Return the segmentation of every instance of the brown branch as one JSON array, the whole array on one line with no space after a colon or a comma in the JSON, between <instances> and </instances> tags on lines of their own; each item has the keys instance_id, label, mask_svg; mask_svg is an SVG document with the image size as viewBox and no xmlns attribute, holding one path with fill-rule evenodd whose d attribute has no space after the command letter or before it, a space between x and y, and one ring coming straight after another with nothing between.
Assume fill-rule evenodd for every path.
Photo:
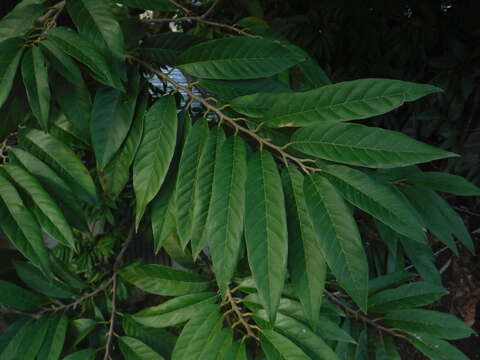
<instances>
[{"instance_id":1,"label":"brown branch","mask_svg":"<svg viewBox=\"0 0 480 360\"><path fill-rule=\"evenodd\" d=\"M226 294L226 298L227 304L229 304L232 312L235 314L238 320L237 323L241 325L242 325L246 332L246 337L251 337L257 340L260 340L257 336L253 331L251 326L246 319L246 315L242 312L237 303L233 297L231 289L227 288Z\"/></svg>"},{"instance_id":2,"label":"brown branch","mask_svg":"<svg viewBox=\"0 0 480 360\"><path fill-rule=\"evenodd\" d=\"M188 94L191 99L200 103L210 112L214 113L218 118L220 123L225 122L236 131L234 133L243 133L254 139L260 144L260 148L266 147L276 152L285 162L289 161L297 165L300 169L306 173L317 172L321 170L319 168L304 165L309 162L313 162L313 160L307 159L299 158L285 151L284 152L285 147L276 145L272 143L271 139L267 139L260 136L257 133L243 126L238 122L239 118L233 118L223 113L221 109L212 104L202 97L194 94L192 90L188 86L184 86L180 84L161 71L153 67L148 63L133 57L129 57L156 75L164 81L173 85L177 90L181 90Z\"/></svg>"},{"instance_id":3,"label":"brown branch","mask_svg":"<svg viewBox=\"0 0 480 360\"><path fill-rule=\"evenodd\" d=\"M185 14L190 15L191 13L191 11L182 5L178 3L178 2L174 0L170 0L170 3L174 5L176 7L183 11Z\"/></svg>"},{"instance_id":4,"label":"brown branch","mask_svg":"<svg viewBox=\"0 0 480 360\"><path fill-rule=\"evenodd\" d=\"M55 21L58 16L58 14L62 11L66 4L66 1L60 1L60 2L54 5L44 14L37 19L35 20L35 24L40 25L42 25L48 20L52 17Z\"/></svg>"},{"instance_id":5,"label":"brown branch","mask_svg":"<svg viewBox=\"0 0 480 360\"><path fill-rule=\"evenodd\" d=\"M102 359L107 360L111 359L110 352L111 345L112 339L114 335L115 317L116 311L116 295L117 279L117 275L118 274L114 273L112 279L112 306L110 320L109 330L107 334L107 339L104 357L105 358Z\"/></svg>"}]
</instances>

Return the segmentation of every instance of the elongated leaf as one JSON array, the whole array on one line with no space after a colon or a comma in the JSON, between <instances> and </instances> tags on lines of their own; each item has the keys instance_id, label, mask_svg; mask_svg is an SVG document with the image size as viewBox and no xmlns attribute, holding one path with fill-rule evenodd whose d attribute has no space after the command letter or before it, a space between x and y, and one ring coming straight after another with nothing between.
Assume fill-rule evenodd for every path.
<instances>
[{"instance_id":1,"label":"elongated leaf","mask_svg":"<svg viewBox=\"0 0 480 360\"><path fill-rule=\"evenodd\" d=\"M22 288L14 284L6 282L7 281L0 280L0 303L5 306L18 310L25 311L37 309L39 307L44 303L44 300L39 296L32 292Z\"/></svg>"},{"instance_id":2,"label":"elongated leaf","mask_svg":"<svg viewBox=\"0 0 480 360\"><path fill-rule=\"evenodd\" d=\"M0 174L0 206L4 205L10 215L2 218L2 228L10 239L17 247L22 254L36 265L40 267L45 274L50 274L51 270L48 258L48 253L43 240L41 230L35 219L26 207L15 188L5 177Z\"/></svg>"},{"instance_id":3,"label":"elongated leaf","mask_svg":"<svg viewBox=\"0 0 480 360\"><path fill-rule=\"evenodd\" d=\"M148 10L167 11L172 11L176 10L175 6L168 0L120 0L119 3L124 4L131 7L136 8Z\"/></svg>"},{"instance_id":4,"label":"elongated leaf","mask_svg":"<svg viewBox=\"0 0 480 360\"><path fill-rule=\"evenodd\" d=\"M64 358L63 360L94 360L95 358L96 353L96 349L85 349L71 354Z\"/></svg>"},{"instance_id":5,"label":"elongated leaf","mask_svg":"<svg viewBox=\"0 0 480 360\"><path fill-rule=\"evenodd\" d=\"M21 141L30 147L43 159L65 176L69 184L77 193L79 197L88 202L95 204L98 200L96 187L86 167L73 151L67 146L47 133L42 132L34 129L30 129L22 135Z\"/></svg>"},{"instance_id":6,"label":"elongated leaf","mask_svg":"<svg viewBox=\"0 0 480 360\"><path fill-rule=\"evenodd\" d=\"M190 47L197 44L202 41L202 38L190 34L179 32L168 32L159 34L146 38L139 50L142 55L145 59L161 65L168 65L173 66L176 62L178 56L181 52L186 50Z\"/></svg>"},{"instance_id":7,"label":"elongated leaf","mask_svg":"<svg viewBox=\"0 0 480 360\"><path fill-rule=\"evenodd\" d=\"M450 193L462 196L476 196L480 195L480 188L463 178L463 177L451 174L439 172L418 172L407 177L407 180L415 185L425 187L437 191Z\"/></svg>"},{"instance_id":8,"label":"elongated leaf","mask_svg":"<svg viewBox=\"0 0 480 360\"><path fill-rule=\"evenodd\" d=\"M111 7L107 2L94 0L67 0L66 4L68 12L79 32L83 37L89 41L104 55L113 76L116 88L121 89L122 85L120 80L126 80L126 73L124 61L124 42L122 30L112 11Z\"/></svg>"},{"instance_id":9,"label":"elongated leaf","mask_svg":"<svg viewBox=\"0 0 480 360\"><path fill-rule=\"evenodd\" d=\"M366 310L367 304L368 282L368 264L357 227L349 209L335 189L327 180L318 175L313 175L306 178L304 193L311 218L320 240L320 244L326 261L339 283L363 310Z\"/></svg>"},{"instance_id":10,"label":"elongated leaf","mask_svg":"<svg viewBox=\"0 0 480 360\"><path fill-rule=\"evenodd\" d=\"M73 60L67 55L58 48L51 40L45 39L39 43L39 47L43 50L42 51L48 59L50 64L54 69L58 73L65 79L75 85L80 84L84 84L84 81L81 72Z\"/></svg>"},{"instance_id":11,"label":"elongated leaf","mask_svg":"<svg viewBox=\"0 0 480 360\"><path fill-rule=\"evenodd\" d=\"M348 164L376 168L388 168L411 165L449 157L453 157L458 155L416 141L398 132L356 124L340 123L335 124L325 123L302 129L295 132L292 138L293 147L298 150L326 160Z\"/></svg>"},{"instance_id":12,"label":"elongated leaf","mask_svg":"<svg viewBox=\"0 0 480 360\"><path fill-rule=\"evenodd\" d=\"M152 202L151 211L151 216L152 230L154 241L154 247L155 253L158 253L167 240L176 233L175 205L174 186L174 182L170 182L162 188L156 197Z\"/></svg>"},{"instance_id":13,"label":"elongated leaf","mask_svg":"<svg viewBox=\"0 0 480 360\"><path fill-rule=\"evenodd\" d=\"M248 163L248 174L246 188L245 236L249 263L262 302L268 314L269 320L274 323L276 314L284 284L286 270L288 246L286 216L283 192L281 181L276 165L269 152L260 151L251 157Z\"/></svg>"},{"instance_id":14,"label":"elongated leaf","mask_svg":"<svg viewBox=\"0 0 480 360\"><path fill-rule=\"evenodd\" d=\"M2 167L11 178L15 182L31 197L34 203L39 209L43 215L49 219L52 224L61 235L57 240L74 249L76 248L76 244L71 227L70 227L61 210L56 203L43 188L37 179L24 169L19 166L9 164Z\"/></svg>"},{"instance_id":15,"label":"elongated leaf","mask_svg":"<svg viewBox=\"0 0 480 360\"><path fill-rule=\"evenodd\" d=\"M264 111L260 114L267 126L275 127L292 126L308 126L326 122L345 121L368 118L388 112L400 106L405 102L415 100L426 95L440 91L440 89L430 85L410 83L397 80L383 79L362 79L323 86L317 89L306 92L291 94L255 94L236 99L232 103L234 109L243 113L249 108L258 108L258 104Z\"/></svg>"},{"instance_id":16,"label":"elongated leaf","mask_svg":"<svg viewBox=\"0 0 480 360\"><path fill-rule=\"evenodd\" d=\"M397 232L419 242L425 242L425 235L415 213L410 210L409 205L402 197L398 196L393 187L389 184L380 182L360 171L352 168L332 165L334 166L326 166L322 173L337 189L344 198L355 206L368 213Z\"/></svg>"},{"instance_id":17,"label":"elongated leaf","mask_svg":"<svg viewBox=\"0 0 480 360\"><path fill-rule=\"evenodd\" d=\"M13 38L0 42L0 107L2 107L10 93L23 52L23 39L19 38ZM0 40L1 38L1 31L2 27L0 24Z\"/></svg>"},{"instance_id":18,"label":"elongated leaf","mask_svg":"<svg viewBox=\"0 0 480 360\"><path fill-rule=\"evenodd\" d=\"M179 324L191 319L194 315L200 312L205 308L210 308L211 304L217 300L217 294L208 292L210 293L202 293L186 295L169 300L157 306L147 308L131 316L133 319L142 325L157 328L162 328Z\"/></svg>"},{"instance_id":19,"label":"elongated leaf","mask_svg":"<svg viewBox=\"0 0 480 360\"><path fill-rule=\"evenodd\" d=\"M60 27L56 27L49 30L47 39L51 41L62 51L87 66L93 73L92 75L100 82L108 86L122 90L123 87L119 81L113 77L110 71L106 60L89 41L83 38L76 32L70 28Z\"/></svg>"},{"instance_id":20,"label":"elongated leaf","mask_svg":"<svg viewBox=\"0 0 480 360\"><path fill-rule=\"evenodd\" d=\"M46 5L43 0L26 0L22 1L19 1L17 5L6 15L0 20L0 43L10 38L25 35L30 30L33 25L35 20L46 10ZM1 50L0 54L3 54Z\"/></svg>"},{"instance_id":21,"label":"elongated leaf","mask_svg":"<svg viewBox=\"0 0 480 360\"><path fill-rule=\"evenodd\" d=\"M208 41L192 47L181 54L176 65L182 70L191 75L202 78L230 80L250 79L271 76L285 70L303 60L303 57L296 53L291 51L281 43L264 39L256 39L241 37L226 38Z\"/></svg>"},{"instance_id":22,"label":"elongated leaf","mask_svg":"<svg viewBox=\"0 0 480 360\"><path fill-rule=\"evenodd\" d=\"M238 261L243 229L243 221L245 214L245 184L247 175L246 156L246 149L243 140L238 137L231 137L226 140L218 151L215 162L215 169L210 207L207 222L207 235L208 243L212 256L214 269L220 289L224 291L234 273Z\"/></svg>"},{"instance_id":23,"label":"elongated leaf","mask_svg":"<svg viewBox=\"0 0 480 360\"><path fill-rule=\"evenodd\" d=\"M23 80L27 93L28 100L33 113L36 118L43 129L47 129L50 112L50 105L51 95L49 85L47 67L45 59L39 47L34 47L25 53L22 62L22 74Z\"/></svg>"},{"instance_id":24,"label":"elongated leaf","mask_svg":"<svg viewBox=\"0 0 480 360\"><path fill-rule=\"evenodd\" d=\"M128 92L125 94L117 90L109 88L101 88L97 91L94 102L92 112L92 117L90 125L92 143L97 161L101 168L105 168L120 148L128 134L132 124L138 92L139 79L137 75L130 82Z\"/></svg>"},{"instance_id":25,"label":"elongated leaf","mask_svg":"<svg viewBox=\"0 0 480 360\"><path fill-rule=\"evenodd\" d=\"M263 337L279 352L284 359L295 360L310 360L310 358L294 343L286 337L280 334L274 330L267 329L263 329L262 332ZM263 341L262 346L263 348Z\"/></svg>"},{"instance_id":26,"label":"elongated leaf","mask_svg":"<svg viewBox=\"0 0 480 360\"><path fill-rule=\"evenodd\" d=\"M423 337L410 337L410 341L414 346L431 360L468 360L470 359L455 347L447 342L434 337L421 336Z\"/></svg>"},{"instance_id":27,"label":"elongated leaf","mask_svg":"<svg viewBox=\"0 0 480 360\"><path fill-rule=\"evenodd\" d=\"M247 355L246 349L245 342L240 342L236 341L232 345L228 350L226 354L223 358L225 359L238 360L248 360Z\"/></svg>"},{"instance_id":28,"label":"elongated leaf","mask_svg":"<svg viewBox=\"0 0 480 360\"><path fill-rule=\"evenodd\" d=\"M71 325L72 329L72 333L73 347L75 347L79 344L95 329L97 325L97 321L92 319L84 318L79 318L81 319L76 319L72 321Z\"/></svg>"},{"instance_id":29,"label":"elongated leaf","mask_svg":"<svg viewBox=\"0 0 480 360\"><path fill-rule=\"evenodd\" d=\"M427 305L437 300L447 293L446 290L441 287L425 282L418 282L414 283L403 285L395 289L388 289L374 295L369 298L369 311L374 312L386 312L395 310L406 309L413 307Z\"/></svg>"},{"instance_id":30,"label":"elongated leaf","mask_svg":"<svg viewBox=\"0 0 480 360\"><path fill-rule=\"evenodd\" d=\"M214 80L202 80L199 82L200 86L226 100L230 100L240 96L242 96L259 92L270 92L274 93L291 91L289 88L280 82L272 79L257 79L253 80L240 80L236 81Z\"/></svg>"},{"instance_id":31,"label":"elongated leaf","mask_svg":"<svg viewBox=\"0 0 480 360\"><path fill-rule=\"evenodd\" d=\"M41 347L47 333L51 320L50 318L45 316L25 326L29 328L19 344L18 348L18 352L12 357L5 357L0 357L2 360L6 359L10 359L15 360L19 358L34 359Z\"/></svg>"},{"instance_id":32,"label":"elongated leaf","mask_svg":"<svg viewBox=\"0 0 480 360\"><path fill-rule=\"evenodd\" d=\"M410 280L415 277L415 275L406 271L399 271L380 276L373 279L369 283L369 294L371 295L382 290L395 286L399 285Z\"/></svg>"},{"instance_id":33,"label":"elongated leaf","mask_svg":"<svg viewBox=\"0 0 480 360\"><path fill-rule=\"evenodd\" d=\"M37 359L54 360L58 360L60 356L63 349L67 331L68 324L68 320L67 316L63 314L58 314L60 315L55 315L50 318L50 323L47 332L45 336L45 340L42 345L37 355Z\"/></svg>"},{"instance_id":34,"label":"elongated leaf","mask_svg":"<svg viewBox=\"0 0 480 360\"><path fill-rule=\"evenodd\" d=\"M210 284L208 280L194 273L176 269L170 267L158 265L139 265L135 264L123 268L119 273L123 279L132 284L147 292L165 296L176 296L185 295L206 290Z\"/></svg>"},{"instance_id":35,"label":"elongated leaf","mask_svg":"<svg viewBox=\"0 0 480 360\"><path fill-rule=\"evenodd\" d=\"M164 358L148 346L139 340L131 337L125 336L121 336L119 340L120 349L127 360L163 360Z\"/></svg>"},{"instance_id":36,"label":"elongated leaf","mask_svg":"<svg viewBox=\"0 0 480 360\"><path fill-rule=\"evenodd\" d=\"M317 327L326 273L326 265L317 235L312 223L305 200L303 186L304 180L302 174L297 170L289 166L283 171L282 176L285 191L289 241L288 264L291 276L291 280L301 302L306 315L313 327Z\"/></svg>"},{"instance_id":37,"label":"elongated leaf","mask_svg":"<svg viewBox=\"0 0 480 360\"><path fill-rule=\"evenodd\" d=\"M164 180L174 152L176 139L177 127L177 122L175 101L172 96L166 96L159 99L149 110L145 118L144 133L135 160L133 170L133 184L137 203L136 206L136 227L138 228L141 219L148 204L155 196L159 190Z\"/></svg>"},{"instance_id":38,"label":"elongated leaf","mask_svg":"<svg viewBox=\"0 0 480 360\"><path fill-rule=\"evenodd\" d=\"M302 73L308 85L313 89L321 87L329 84L330 86L331 82L324 70L321 68L313 58L308 58L308 59L298 64L298 66Z\"/></svg>"},{"instance_id":39,"label":"elongated leaf","mask_svg":"<svg viewBox=\"0 0 480 360\"><path fill-rule=\"evenodd\" d=\"M395 345L390 337L380 337L378 340L376 348L375 357L376 355L375 360L401 360L401 359L400 355L399 355Z\"/></svg>"}]
</instances>

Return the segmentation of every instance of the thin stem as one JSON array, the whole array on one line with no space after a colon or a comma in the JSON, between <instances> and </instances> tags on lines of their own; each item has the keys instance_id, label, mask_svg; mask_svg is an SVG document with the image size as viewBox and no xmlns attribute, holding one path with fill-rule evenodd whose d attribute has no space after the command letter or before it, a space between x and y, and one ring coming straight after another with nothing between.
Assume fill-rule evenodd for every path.
<instances>
[{"instance_id":1,"label":"thin stem","mask_svg":"<svg viewBox=\"0 0 480 360\"><path fill-rule=\"evenodd\" d=\"M114 335L115 318L116 310L116 297L117 279L117 275L118 274L114 273L112 279L112 307L110 319L110 323L109 330L107 334L107 339L104 357L104 360L108 360L110 357L110 351L112 339Z\"/></svg>"},{"instance_id":2,"label":"thin stem","mask_svg":"<svg viewBox=\"0 0 480 360\"><path fill-rule=\"evenodd\" d=\"M218 0L211 6L210 6L208 10L202 15L201 16L202 19L207 19L208 17L214 10L219 4L221 1L222 0Z\"/></svg>"},{"instance_id":3,"label":"thin stem","mask_svg":"<svg viewBox=\"0 0 480 360\"><path fill-rule=\"evenodd\" d=\"M48 11L36 20L35 22L37 25L41 25L45 23L48 19L52 17L52 14L55 21L58 16L58 15L65 6L66 5L66 1L65 0L59 2L51 7Z\"/></svg>"},{"instance_id":4,"label":"thin stem","mask_svg":"<svg viewBox=\"0 0 480 360\"><path fill-rule=\"evenodd\" d=\"M236 119L226 115L216 106L210 103L204 98L193 93L193 92L188 86L184 86L180 84L161 71L153 67L148 63L136 58L132 58L137 62L148 70L156 75L163 80L170 83L177 89L184 91L192 99L200 103L209 111L215 114L218 118L220 123L225 122L236 131L235 133L240 132L245 134L257 141L259 143L261 148L266 147L273 150L283 158L288 160L297 165L304 173L317 172L321 170L317 168L305 165L306 159L299 158L284 151L283 146L278 146L272 143L271 139L267 139L260 136L253 129L253 131L243 126Z\"/></svg>"},{"instance_id":5,"label":"thin stem","mask_svg":"<svg viewBox=\"0 0 480 360\"><path fill-rule=\"evenodd\" d=\"M185 14L190 15L191 13L191 11L182 5L178 3L178 2L174 0L170 0L170 3L174 5L176 7L183 11Z\"/></svg>"}]
</instances>

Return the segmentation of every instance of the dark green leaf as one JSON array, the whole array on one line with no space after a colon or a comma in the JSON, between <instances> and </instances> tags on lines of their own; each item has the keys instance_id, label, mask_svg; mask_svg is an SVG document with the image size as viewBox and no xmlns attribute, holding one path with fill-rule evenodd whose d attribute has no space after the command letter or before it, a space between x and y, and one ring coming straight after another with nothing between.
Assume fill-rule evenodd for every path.
<instances>
[{"instance_id":1,"label":"dark green leaf","mask_svg":"<svg viewBox=\"0 0 480 360\"><path fill-rule=\"evenodd\" d=\"M17 70L24 50L22 38L13 38L0 42L0 107L2 107L11 91ZM1 33L3 20L0 24L0 39L1 37Z\"/></svg>"},{"instance_id":2,"label":"dark green leaf","mask_svg":"<svg viewBox=\"0 0 480 360\"><path fill-rule=\"evenodd\" d=\"M376 355L375 360L401 360L401 358L397 350L395 345L390 337L380 337L378 340L376 347Z\"/></svg>"},{"instance_id":3,"label":"dark green leaf","mask_svg":"<svg viewBox=\"0 0 480 360\"><path fill-rule=\"evenodd\" d=\"M410 337L410 342L419 350L431 360L470 360L464 354L455 347L447 342L433 337L421 336L423 337Z\"/></svg>"},{"instance_id":4,"label":"dark green leaf","mask_svg":"<svg viewBox=\"0 0 480 360\"><path fill-rule=\"evenodd\" d=\"M32 310L36 309L42 305L45 301L39 296L32 292L22 288L14 284L6 282L7 281L0 280L0 304L17 310L24 311Z\"/></svg>"},{"instance_id":5,"label":"dark green leaf","mask_svg":"<svg viewBox=\"0 0 480 360\"><path fill-rule=\"evenodd\" d=\"M145 59L161 65L174 65L179 54L190 47L197 44L202 41L202 38L181 32L168 32L159 34L146 38L139 50L142 55ZM168 3L170 1L164 0Z\"/></svg>"},{"instance_id":6,"label":"dark green leaf","mask_svg":"<svg viewBox=\"0 0 480 360\"><path fill-rule=\"evenodd\" d=\"M370 280L369 285L369 294L371 295L385 289L395 286L399 285L410 280L415 277L415 275L406 271L399 271L380 276Z\"/></svg>"},{"instance_id":7,"label":"dark green leaf","mask_svg":"<svg viewBox=\"0 0 480 360\"><path fill-rule=\"evenodd\" d=\"M45 339L38 353L37 358L39 360L57 360L59 359L63 349L67 331L68 324L68 320L67 316L63 314L58 314L60 315L55 315L50 318L50 323L46 334Z\"/></svg>"},{"instance_id":8,"label":"dark green leaf","mask_svg":"<svg viewBox=\"0 0 480 360\"><path fill-rule=\"evenodd\" d=\"M64 79L68 80L71 84L76 85L84 85L84 81L81 72L73 60L67 55L63 52L50 40L47 39L40 42L39 46L43 51L43 52L48 59L50 64L56 72L60 74Z\"/></svg>"},{"instance_id":9,"label":"dark green leaf","mask_svg":"<svg viewBox=\"0 0 480 360\"><path fill-rule=\"evenodd\" d=\"M31 28L34 24L34 22L47 8L44 0L25 0L16 2L19 3L6 15L0 20L0 43L10 38L25 35ZM0 49L0 54L3 54L1 50Z\"/></svg>"},{"instance_id":10,"label":"dark green leaf","mask_svg":"<svg viewBox=\"0 0 480 360\"><path fill-rule=\"evenodd\" d=\"M96 351L95 349L84 349L86 350L81 350L77 352L71 354L64 358L62 359L65 360L93 360L95 359Z\"/></svg>"},{"instance_id":11,"label":"dark green leaf","mask_svg":"<svg viewBox=\"0 0 480 360\"><path fill-rule=\"evenodd\" d=\"M199 83L200 86L226 100L230 100L237 97L260 92L270 92L274 93L281 92L287 92L291 91L290 89L280 82L272 79L255 79L253 80L240 80L236 81L214 80L201 80Z\"/></svg>"},{"instance_id":12,"label":"dark green leaf","mask_svg":"<svg viewBox=\"0 0 480 360\"><path fill-rule=\"evenodd\" d=\"M273 330L267 329L263 329L262 334L267 341L279 352L284 359L293 360L311 360L301 349L290 340L286 337Z\"/></svg>"},{"instance_id":13,"label":"dark green leaf","mask_svg":"<svg viewBox=\"0 0 480 360\"><path fill-rule=\"evenodd\" d=\"M126 360L163 360L164 358L148 346L139 340L131 337L125 336L119 337L119 342L120 348Z\"/></svg>"},{"instance_id":14,"label":"dark green leaf","mask_svg":"<svg viewBox=\"0 0 480 360\"><path fill-rule=\"evenodd\" d=\"M463 178L463 177L451 174L439 172L418 172L407 177L407 181L412 183L415 185L425 187L437 191L450 193L462 196L476 196L480 195L480 188Z\"/></svg>"},{"instance_id":15,"label":"dark green leaf","mask_svg":"<svg viewBox=\"0 0 480 360\"><path fill-rule=\"evenodd\" d=\"M152 230L154 241L154 249L155 253L158 253L167 240L176 233L175 209L174 182L169 182L162 187L160 191L152 202L151 209L151 218Z\"/></svg>"}]
</instances>

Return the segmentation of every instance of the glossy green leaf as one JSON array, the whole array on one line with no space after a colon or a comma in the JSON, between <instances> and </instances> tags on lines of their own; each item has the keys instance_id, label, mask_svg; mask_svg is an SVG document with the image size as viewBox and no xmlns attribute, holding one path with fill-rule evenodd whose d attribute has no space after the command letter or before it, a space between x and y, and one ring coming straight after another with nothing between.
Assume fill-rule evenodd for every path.
<instances>
[{"instance_id":1,"label":"glossy green leaf","mask_svg":"<svg viewBox=\"0 0 480 360\"><path fill-rule=\"evenodd\" d=\"M0 42L0 107L2 107L9 95L12 88L16 73L24 50L23 43L23 39L19 38L13 38ZM0 39L2 26L0 21Z\"/></svg>"},{"instance_id":2,"label":"glossy green leaf","mask_svg":"<svg viewBox=\"0 0 480 360\"><path fill-rule=\"evenodd\" d=\"M119 273L122 278L128 282L147 292L165 296L177 296L190 294L203 291L209 288L210 282L205 278L194 273L181 270L170 267L159 265L141 265L135 264L123 268Z\"/></svg>"},{"instance_id":3,"label":"glossy green leaf","mask_svg":"<svg viewBox=\"0 0 480 360\"><path fill-rule=\"evenodd\" d=\"M365 252L363 248L357 226L351 212L333 186L324 178L318 175L313 175L306 178L304 193L311 218L320 240L320 244L326 261L339 283L355 301L361 309L365 310L367 306L368 280L368 264Z\"/></svg>"},{"instance_id":4,"label":"glossy green leaf","mask_svg":"<svg viewBox=\"0 0 480 360\"><path fill-rule=\"evenodd\" d=\"M38 353L37 358L38 360L42 359L47 360L59 360L62 352L66 338L67 331L68 325L68 317L64 314L59 314L57 315L53 315L50 319L49 327L45 336L45 340L42 345Z\"/></svg>"},{"instance_id":5,"label":"glossy green leaf","mask_svg":"<svg viewBox=\"0 0 480 360\"><path fill-rule=\"evenodd\" d=\"M134 8L150 10L165 11L173 11L177 8L168 0L121 0L117 2Z\"/></svg>"},{"instance_id":6,"label":"glossy green leaf","mask_svg":"<svg viewBox=\"0 0 480 360\"><path fill-rule=\"evenodd\" d=\"M139 50L143 58L152 62L162 65L168 65L173 66L181 52L186 50L190 47L197 44L202 41L202 38L187 33L179 32L168 32L166 33L162 33L146 38Z\"/></svg>"},{"instance_id":7,"label":"glossy green leaf","mask_svg":"<svg viewBox=\"0 0 480 360\"><path fill-rule=\"evenodd\" d=\"M325 123L297 130L292 137L292 147L298 150L325 160L360 166L375 168L389 168L417 164L443 158L453 157L457 155L414 140L409 137L398 132L357 124L345 123Z\"/></svg>"},{"instance_id":8,"label":"glossy green leaf","mask_svg":"<svg viewBox=\"0 0 480 360\"><path fill-rule=\"evenodd\" d=\"M202 78L212 79L235 80L259 78L271 76L289 68L303 60L302 56L289 50L286 46L278 42L265 39L240 37L232 37L228 38L207 41L192 47L181 54L176 65L183 71L191 75Z\"/></svg>"},{"instance_id":9,"label":"glossy green leaf","mask_svg":"<svg viewBox=\"0 0 480 360\"><path fill-rule=\"evenodd\" d=\"M427 282L417 282L413 283L402 285L395 289L388 289L374 295L369 298L369 312L386 312L395 310L406 309L419 306L427 305L439 299L448 292L445 289L436 285L431 284Z\"/></svg>"},{"instance_id":10,"label":"glossy green leaf","mask_svg":"<svg viewBox=\"0 0 480 360\"><path fill-rule=\"evenodd\" d=\"M44 303L44 299L43 299L38 295L28 290L22 288L14 284L1 280L0 281L0 304L7 307L18 310L23 311L34 310L40 307Z\"/></svg>"},{"instance_id":11,"label":"glossy green leaf","mask_svg":"<svg viewBox=\"0 0 480 360\"><path fill-rule=\"evenodd\" d=\"M291 91L287 86L276 80L264 78L264 79L230 81L220 80L210 80L204 79L199 82L200 86L226 100L230 100L242 96L259 92L270 92L274 93Z\"/></svg>"},{"instance_id":12,"label":"glossy green leaf","mask_svg":"<svg viewBox=\"0 0 480 360\"><path fill-rule=\"evenodd\" d=\"M82 37L86 39L98 50L104 55L111 72L117 89L121 89L122 85L120 80L126 80L126 71L124 61L124 44L123 33L119 23L113 13L112 8L107 2L94 0L66 0L66 7L69 14Z\"/></svg>"},{"instance_id":13,"label":"glossy green leaf","mask_svg":"<svg viewBox=\"0 0 480 360\"><path fill-rule=\"evenodd\" d=\"M469 358L454 346L447 342L434 337L429 337L425 336L417 337L412 336L410 339L410 343L414 346L431 360L469 360Z\"/></svg>"},{"instance_id":14,"label":"glossy green leaf","mask_svg":"<svg viewBox=\"0 0 480 360\"><path fill-rule=\"evenodd\" d=\"M148 346L139 340L131 337L125 336L121 336L119 340L120 349L127 360L163 360L164 358Z\"/></svg>"},{"instance_id":15,"label":"glossy green leaf","mask_svg":"<svg viewBox=\"0 0 480 360\"><path fill-rule=\"evenodd\" d=\"M94 349L84 349L71 354L62 359L65 360L94 360L96 355L96 350Z\"/></svg>"},{"instance_id":16,"label":"glossy green leaf","mask_svg":"<svg viewBox=\"0 0 480 360\"><path fill-rule=\"evenodd\" d=\"M55 43L47 39L45 39L38 44L44 54L47 58L49 63L57 73L59 73L62 77L70 82L75 85L80 84L84 84L84 81L81 72L73 60L66 54L59 49L55 44Z\"/></svg>"},{"instance_id":17,"label":"glossy green leaf","mask_svg":"<svg viewBox=\"0 0 480 360\"><path fill-rule=\"evenodd\" d=\"M241 245L243 229L243 221L245 214L245 184L247 175L246 154L246 148L243 140L239 137L234 136L227 139L219 149L215 161L215 167L211 200L207 221L207 238L213 261L213 266L217 282L221 290L225 290L233 275L237 264Z\"/></svg>"},{"instance_id":18,"label":"glossy green leaf","mask_svg":"<svg viewBox=\"0 0 480 360\"><path fill-rule=\"evenodd\" d=\"M318 321L326 273L326 266L319 240L312 223L305 200L303 184L304 180L303 176L299 171L292 167L288 167L283 170L282 177L285 193L289 242L288 259L288 266L290 273L292 283L301 302L306 315L315 329Z\"/></svg>"},{"instance_id":19,"label":"glossy green leaf","mask_svg":"<svg viewBox=\"0 0 480 360\"><path fill-rule=\"evenodd\" d=\"M51 222L61 236L57 240L74 249L76 248L76 242L71 228L64 216L60 208L41 185L39 181L26 170L19 166L8 164L3 167L3 168L13 181L19 185L31 198L33 202L44 216Z\"/></svg>"},{"instance_id":20,"label":"glossy green leaf","mask_svg":"<svg viewBox=\"0 0 480 360\"><path fill-rule=\"evenodd\" d=\"M0 20L0 43L8 39L24 35L33 27L35 19L36 19L43 14L47 7L43 0L24 0L22 1L16 1L17 5ZM3 54L1 50L0 54Z\"/></svg>"},{"instance_id":21,"label":"glossy green leaf","mask_svg":"<svg viewBox=\"0 0 480 360\"><path fill-rule=\"evenodd\" d=\"M312 360L302 351L303 350L286 337L280 334L274 330L267 329L263 329L262 332L263 337L279 352L284 359L295 360Z\"/></svg>"},{"instance_id":22,"label":"glossy green leaf","mask_svg":"<svg viewBox=\"0 0 480 360\"><path fill-rule=\"evenodd\" d=\"M397 232L419 242L425 242L425 234L417 218L415 213L410 210L408 202L398 195L390 184L377 181L375 179L360 171L349 167L332 165L325 167L322 173L337 189L346 200L385 224Z\"/></svg>"},{"instance_id":23,"label":"glossy green leaf","mask_svg":"<svg viewBox=\"0 0 480 360\"><path fill-rule=\"evenodd\" d=\"M174 298L156 306L144 309L131 316L135 321L145 326L157 328L162 328L175 325L180 324L190 319L196 314L202 311L206 308L210 308L211 304L217 300L217 295L214 293L208 292L210 293L199 293L186 295Z\"/></svg>"},{"instance_id":24,"label":"glossy green leaf","mask_svg":"<svg viewBox=\"0 0 480 360\"><path fill-rule=\"evenodd\" d=\"M266 151L261 151L253 154L248 163L248 173L246 187L245 234L249 264L262 302L268 314L270 322L274 322L284 284L286 272L288 245L286 215L282 185L273 157Z\"/></svg>"},{"instance_id":25,"label":"glossy green leaf","mask_svg":"<svg viewBox=\"0 0 480 360\"><path fill-rule=\"evenodd\" d=\"M136 227L138 227L147 205L155 196L158 192L164 180L174 152L176 139L177 127L176 105L173 96L166 96L157 100L147 113L145 120L143 137L136 155L133 170L133 184L135 192L136 202Z\"/></svg>"},{"instance_id":26,"label":"glossy green leaf","mask_svg":"<svg viewBox=\"0 0 480 360\"><path fill-rule=\"evenodd\" d=\"M26 145L32 149L39 157L47 162L65 177L69 184L79 197L88 202L95 204L98 200L96 187L90 174L80 158L66 145L48 134L38 130L30 129L24 133L21 139L21 143Z\"/></svg>"},{"instance_id":27,"label":"glossy green leaf","mask_svg":"<svg viewBox=\"0 0 480 360\"><path fill-rule=\"evenodd\" d=\"M474 184L470 182L463 177L451 174L439 172L418 172L407 177L407 181L412 183L415 185L431 189L436 191L449 193L461 196L480 196L480 189Z\"/></svg>"}]
</instances>

